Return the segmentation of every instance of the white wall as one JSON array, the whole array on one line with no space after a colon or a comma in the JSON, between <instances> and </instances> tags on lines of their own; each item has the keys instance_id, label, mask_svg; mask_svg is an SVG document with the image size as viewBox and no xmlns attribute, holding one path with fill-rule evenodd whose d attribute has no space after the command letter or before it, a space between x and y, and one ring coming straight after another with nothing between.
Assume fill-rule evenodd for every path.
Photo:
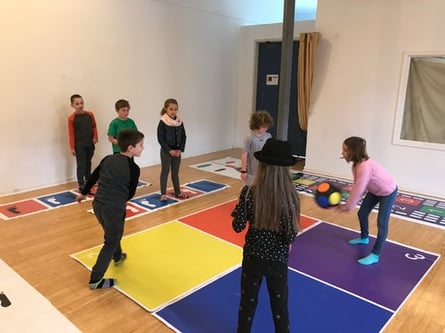
<instances>
[{"instance_id":1,"label":"white wall","mask_svg":"<svg viewBox=\"0 0 445 333\"><path fill-rule=\"evenodd\" d=\"M393 130L404 52L445 52L444 20L445 2L441 0L410 1L396 0L355 1L347 0L319 0L316 27L322 36L318 54L314 83L314 98L309 120L306 170L351 178L350 166L340 159L341 145L345 137L356 135L366 138L368 143L368 153L392 173L402 189L439 196L444 196L445 179L444 175L445 151L406 147L392 144Z\"/></svg>"},{"instance_id":2,"label":"white wall","mask_svg":"<svg viewBox=\"0 0 445 333\"><path fill-rule=\"evenodd\" d=\"M257 64L256 65L257 51L257 45L259 42L272 41L282 41L282 24L270 24L268 25L246 26L241 28L241 44L238 53L239 60L238 65L238 75L237 79L238 85L238 96L237 111L234 126L236 129L235 146L242 147L245 137L250 134L249 127L249 122L250 114L255 111L255 95ZM315 21L305 21L303 22L295 22L294 27L294 39L297 40L301 32L310 32L314 31Z\"/></svg>"},{"instance_id":3,"label":"white wall","mask_svg":"<svg viewBox=\"0 0 445 333\"><path fill-rule=\"evenodd\" d=\"M235 134L232 124L234 120L237 86L236 75L239 28L244 22L228 17L156 1L138 0L127 1L113 0L66 0L62 1L42 0L5 0L0 2L2 17L0 21L0 97L2 110L0 150L3 156L0 168L0 195L62 183L75 179L75 161L68 151L67 118L72 111L69 105L69 96L75 92L84 96L86 108L95 112L100 135L93 164L111 152L111 144L107 142L106 133L109 122L115 117L114 102L120 98L128 99L132 107L130 114L146 137L145 150L138 162L141 166L159 164L159 148L155 133L163 101L169 97L177 97L188 135L185 157L202 154L232 147Z\"/></svg>"},{"instance_id":4,"label":"white wall","mask_svg":"<svg viewBox=\"0 0 445 333\"><path fill-rule=\"evenodd\" d=\"M113 0L66 0L57 2L48 0L2 0L0 4L1 17L0 24L0 97L3 115L0 125L0 148L3 155L0 165L0 195L62 183L74 179L75 161L69 153L67 138L67 118L71 111L68 100L70 94L79 93L84 96L87 108L95 111L101 135L93 163L112 151L105 137L108 124L115 115L113 104L119 98L128 98L132 106L130 115L146 135L146 149L138 163L142 166L160 163L155 132L163 99L173 96L179 100L180 114L184 119L189 139L185 156L197 155L241 145L248 132L248 118L254 107L256 41L281 40L282 29L280 24L239 28L248 22L232 15L236 0L227 0L228 4L214 10L196 10L197 0L190 0L191 7L175 5L178 1L138 0L125 1ZM319 0L316 26L314 21L295 23L295 33L318 30L322 35L317 61L314 85L313 106L310 112L306 169L350 178L349 166L339 159L341 143L348 135L360 135L368 139L370 155L392 172L403 189L443 196L443 176L444 152L392 145L392 134L404 52L445 52L445 41L443 15L445 4L442 0L426 0L422 2L396 0L386 1Z\"/></svg>"}]
</instances>

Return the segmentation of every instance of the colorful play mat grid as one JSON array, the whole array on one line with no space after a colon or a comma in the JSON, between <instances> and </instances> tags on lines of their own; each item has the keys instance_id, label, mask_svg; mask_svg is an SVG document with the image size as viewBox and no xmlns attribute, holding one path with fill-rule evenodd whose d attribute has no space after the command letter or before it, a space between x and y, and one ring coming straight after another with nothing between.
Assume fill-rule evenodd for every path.
<instances>
[{"instance_id":1,"label":"colorful play mat grid","mask_svg":"<svg viewBox=\"0 0 445 333\"><path fill-rule=\"evenodd\" d=\"M161 193L156 192L136 197L131 200L127 203L127 219L131 219L171 205L212 193L229 187L228 185L204 179L200 179L195 181L181 185L181 192L187 195L188 199L180 198L176 198L172 188L169 188L167 192L168 200L164 202L160 200ZM76 198L79 192L76 188L75 190L64 191L40 196L35 198L32 198L0 205L0 218L6 220L13 219L57 208L63 207L77 203ZM139 181L138 188L151 185L150 183ZM87 200L93 200L96 188L93 188L92 195L87 195ZM93 213L93 209L87 209L88 212Z\"/></svg>"},{"instance_id":2,"label":"colorful play mat grid","mask_svg":"<svg viewBox=\"0 0 445 333\"><path fill-rule=\"evenodd\" d=\"M392 209L392 214L404 219L425 224L445 228L445 200L438 198L431 198L415 194L399 191ZM344 180L341 180L326 176L318 175L305 172L296 172L291 175L296 188L300 193L312 195L317 184L321 182L330 182L342 191L343 195L343 201L347 199L351 189L352 183ZM359 205L362 204L360 200Z\"/></svg>"},{"instance_id":3,"label":"colorful play mat grid","mask_svg":"<svg viewBox=\"0 0 445 333\"><path fill-rule=\"evenodd\" d=\"M171 221L156 227L122 239L122 247L128 256L126 260L122 266L115 267L111 265L106 275L116 278L118 282L118 289L149 311L153 311L164 305L184 296L207 281L214 279L239 263L242 251L239 247L219 240L177 221ZM75 259L79 261L89 269L94 265L101 246L73 255Z\"/></svg>"},{"instance_id":4,"label":"colorful play mat grid","mask_svg":"<svg viewBox=\"0 0 445 333\"><path fill-rule=\"evenodd\" d=\"M172 188L167 188L167 201L161 201L161 192L155 192L136 197L127 202L126 211L126 220L129 220L170 206L176 204L196 198L228 188L229 185L204 179L200 179L180 186L181 193L185 194L188 198L178 198L175 196ZM93 208L86 210L90 213L94 214Z\"/></svg>"},{"instance_id":5,"label":"colorful play mat grid","mask_svg":"<svg viewBox=\"0 0 445 333\"><path fill-rule=\"evenodd\" d=\"M122 246L128 256L123 265L116 267L111 264L105 276L117 278L116 288L177 332L236 332L237 315L240 295L240 270L245 231L237 235L231 228L232 218L230 214L237 201L233 200L128 236L122 240ZM369 245L355 246L348 245L348 240L358 236L357 232L309 217L302 216L303 230L292 245L289 260L289 308L292 332L357 332L372 333L381 331L439 259L439 255L389 241L385 245L380 261L377 265L364 266L357 263L357 259L369 253L375 240L373 236ZM252 332L274 332L266 284L263 280L256 316L254 320ZM94 263L101 245L72 255L74 259L90 270Z\"/></svg>"},{"instance_id":6,"label":"colorful play mat grid","mask_svg":"<svg viewBox=\"0 0 445 333\"><path fill-rule=\"evenodd\" d=\"M441 228L445 228L445 199L430 197L423 195L400 191L393 206L392 213L394 215L407 220ZM316 184L327 181L332 183L342 190L343 196L343 201L347 200L352 184L350 181L333 178L333 177L306 172L300 172L295 170L291 170L291 175L296 188L302 194L312 195L314 191ZM225 158L201 163L189 166L200 170L238 179L240 179L239 171L241 164L240 159L229 157ZM360 206L361 200L358 204Z\"/></svg>"},{"instance_id":7,"label":"colorful play mat grid","mask_svg":"<svg viewBox=\"0 0 445 333\"><path fill-rule=\"evenodd\" d=\"M13 219L45 211L70 205L77 203L76 198L79 191L76 189L53 193L36 197L8 203L0 205L0 218L6 220ZM148 186L152 184L142 181L138 182L138 188ZM96 190L94 186L91 192L93 194L87 196L87 200L91 200Z\"/></svg>"}]
</instances>

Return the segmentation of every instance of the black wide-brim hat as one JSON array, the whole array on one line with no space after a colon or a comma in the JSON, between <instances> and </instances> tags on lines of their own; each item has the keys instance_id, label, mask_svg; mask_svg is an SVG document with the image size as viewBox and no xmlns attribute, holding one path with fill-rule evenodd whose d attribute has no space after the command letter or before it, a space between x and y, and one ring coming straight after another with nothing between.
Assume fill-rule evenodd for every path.
<instances>
[{"instance_id":1,"label":"black wide-brim hat","mask_svg":"<svg viewBox=\"0 0 445 333\"><path fill-rule=\"evenodd\" d=\"M291 146L289 142L270 138L266 142L261 150L254 153L255 158L261 162L272 165L283 166L290 166L296 164L297 158L292 155L291 150Z\"/></svg>"}]
</instances>

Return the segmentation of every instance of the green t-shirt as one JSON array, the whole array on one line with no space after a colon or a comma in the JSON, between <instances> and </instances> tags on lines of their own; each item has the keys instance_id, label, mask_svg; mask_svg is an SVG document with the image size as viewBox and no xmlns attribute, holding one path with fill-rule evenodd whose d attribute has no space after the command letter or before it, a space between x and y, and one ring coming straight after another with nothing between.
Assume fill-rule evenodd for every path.
<instances>
[{"instance_id":1,"label":"green t-shirt","mask_svg":"<svg viewBox=\"0 0 445 333\"><path fill-rule=\"evenodd\" d=\"M126 120L122 120L118 118L115 118L110 122L107 133L108 136L111 136L117 139L118 135L119 132L123 129L137 129L135 122L132 119L128 118ZM120 147L116 144L112 144L112 148L114 154L120 152Z\"/></svg>"}]
</instances>

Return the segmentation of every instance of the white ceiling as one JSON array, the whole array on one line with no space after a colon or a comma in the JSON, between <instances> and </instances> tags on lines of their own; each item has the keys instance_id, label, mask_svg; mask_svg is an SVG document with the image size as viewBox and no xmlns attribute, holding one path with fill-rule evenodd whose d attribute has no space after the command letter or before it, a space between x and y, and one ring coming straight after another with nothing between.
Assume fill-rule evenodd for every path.
<instances>
[{"instance_id":1,"label":"white ceiling","mask_svg":"<svg viewBox=\"0 0 445 333\"><path fill-rule=\"evenodd\" d=\"M245 25L266 24L282 22L283 16L284 0L152 0L154 1L161 2L169 5L178 6L190 9L233 18L240 21ZM317 0L295 0L295 21L316 20Z\"/></svg>"}]
</instances>

